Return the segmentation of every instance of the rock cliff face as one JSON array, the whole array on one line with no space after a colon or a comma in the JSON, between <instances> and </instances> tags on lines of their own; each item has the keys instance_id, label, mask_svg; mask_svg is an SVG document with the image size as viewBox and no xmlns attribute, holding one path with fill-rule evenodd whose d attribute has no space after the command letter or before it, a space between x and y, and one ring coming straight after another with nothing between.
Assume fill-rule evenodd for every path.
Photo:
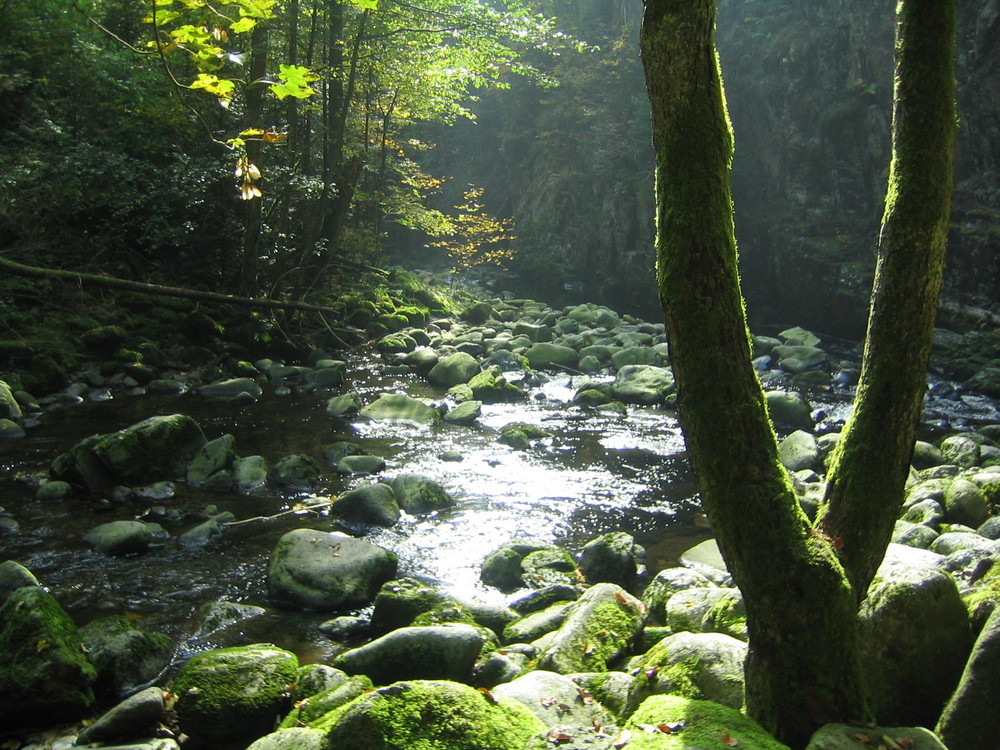
<instances>
[{"instance_id":1,"label":"rock cliff face","mask_svg":"<svg viewBox=\"0 0 1000 750\"><path fill-rule=\"evenodd\" d=\"M733 187L745 293L754 325L795 322L833 334L857 336L863 334L889 160L893 64L894 0L718 0L717 39L736 140ZM556 72L563 84L545 91L520 86L500 97L483 97L478 125L457 128L455 145L443 148L442 158L465 164L462 177L478 182L515 218L521 254L514 266L527 291L559 303L554 293L568 287L569 293L646 316L658 314L653 277L652 155L641 66L635 42L642 5L636 0L610 4L585 0L553 0L548 8L568 30L603 47L581 63L564 59ZM966 307L1000 309L1000 62L1000 0L959 2L958 78L960 126L956 157L956 187L945 297ZM614 5L621 12L587 15L583 10Z\"/></svg>"},{"instance_id":2,"label":"rock cliff face","mask_svg":"<svg viewBox=\"0 0 1000 750\"><path fill-rule=\"evenodd\" d=\"M862 334L871 272L883 202L889 154L892 84L893 0L829 0L812 4L771 0L722 0L719 5L718 41L737 144L733 184L745 285L751 315L763 323L793 319L831 332ZM1000 186L998 182L1000 85L1000 1L959 4L958 68L960 129L956 146L956 185L945 297L969 307L986 307L1000 300Z\"/></svg>"}]
</instances>

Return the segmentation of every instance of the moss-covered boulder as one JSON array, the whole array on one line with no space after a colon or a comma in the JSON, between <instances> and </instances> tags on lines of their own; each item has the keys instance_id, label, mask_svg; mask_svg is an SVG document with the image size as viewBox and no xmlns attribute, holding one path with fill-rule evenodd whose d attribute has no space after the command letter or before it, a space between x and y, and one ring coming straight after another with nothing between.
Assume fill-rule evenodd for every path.
<instances>
[{"instance_id":1,"label":"moss-covered boulder","mask_svg":"<svg viewBox=\"0 0 1000 750\"><path fill-rule=\"evenodd\" d=\"M504 425L500 430L498 441L517 450L527 450L533 443L552 436L552 433L533 425L521 422Z\"/></svg>"},{"instance_id":2,"label":"moss-covered boulder","mask_svg":"<svg viewBox=\"0 0 1000 750\"><path fill-rule=\"evenodd\" d=\"M399 474L392 480L391 487L397 503L402 510L412 515L421 515L452 507L457 503L439 483L429 478L413 474Z\"/></svg>"},{"instance_id":3,"label":"moss-covered boulder","mask_svg":"<svg viewBox=\"0 0 1000 750\"><path fill-rule=\"evenodd\" d=\"M538 668L565 674L580 672L598 672L607 671L611 662L625 653L633 639L641 632L645 616L645 608L639 600L614 583L599 583L587 590L571 607L563 624L547 643L545 650L538 657Z\"/></svg>"},{"instance_id":4,"label":"moss-covered boulder","mask_svg":"<svg viewBox=\"0 0 1000 750\"><path fill-rule=\"evenodd\" d=\"M805 750L862 750L866 748L889 747L900 747L912 750L949 750L939 737L928 729L921 727L912 727L862 726L832 723L823 726L813 734ZM958 750L977 750L975 745L949 744L948 747ZM985 740L986 744L979 746L980 750L995 747L995 742L990 738Z\"/></svg>"},{"instance_id":5,"label":"moss-covered boulder","mask_svg":"<svg viewBox=\"0 0 1000 750\"><path fill-rule=\"evenodd\" d=\"M40 584L34 574L24 566L14 560L7 560L0 564L0 605L16 590L26 586L39 587Z\"/></svg>"},{"instance_id":6,"label":"moss-covered boulder","mask_svg":"<svg viewBox=\"0 0 1000 750\"><path fill-rule=\"evenodd\" d=\"M89 659L96 668L98 675L97 690L102 694L122 695L135 688L153 681L170 662L174 649L173 639L162 633L145 632L134 627L124 615L111 615L94 620L79 629L79 636L87 650Z\"/></svg>"},{"instance_id":7,"label":"moss-covered boulder","mask_svg":"<svg viewBox=\"0 0 1000 750\"><path fill-rule=\"evenodd\" d=\"M298 529L286 533L278 542L271 557L268 570L268 587L271 597L280 602L318 611L346 609L368 605L383 584L395 576L398 562L393 553L363 540L341 534L305 529Z\"/></svg>"},{"instance_id":8,"label":"moss-covered boulder","mask_svg":"<svg viewBox=\"0 0 1000 750\"><path fill-rule=\"evenodd\" d=\"M885 559L879 568L860 610L862 655L869 677L874 712L884 723L917 726L933 726L957 684L973 644L973 636L968 614L953 578L936 567L938 556L926 551L890 544Z\"/></svg>"},{"instance_id":9,"label":"moss-covered boulder","mask_svg":"<svg viewBox=\"0 0 1000 750\"><path fill-rule=\"evenodd\" d=\"M233 399L242 397L259 398L262 394L262 389L255 379L245 377L217 381L200 387L197 392L204 397Z\"/></svg>"},{"instance_id":10,"label":"moss-covered boulder","mask_svg":"<svg viewBox=\"0 0 1000 750\"><path fill-rule=\"evenodd\" d=\"M288 692L295 683L298 661L295 655L271 644L255 644L210 651L192 657L181 669L173 683L173 692L176 697L175 709L180 729L196 741L208 743L223 743L254 739L270 731L283 711L288 708Z\"/></svg>"},{"instance_id":11,"label":"moss-covered boulder","mask_svg":"<svg viewBox=\"0 0 1000 750\"><path fill-rule=\"evenodd\" d=\"M75 625L55 599L39 587L25 586L14 591L0 608L0 724L7 729L30 726L49 726L54 723L79 719L88 712L94 703L93 684L98 676L95 669L88 661Z\"/></svg>"},{"instance_id":12,"label":"moss-covered boulder","mask_svg":"<svg viewBox=\"0 0 1000 750\"><path fill-rule=\"evenodd\" d=\"M16 421L20 419L22 415L22 410L20 405L14 396L8 384L4 381L0 380L0 418Z\"/></svg>"},{"instance_id":13,"label":"moss-covered boulder","mask_svg":"<svg viewBox=\"0 0 1000 750\"><path fill-rule=\"evenodd\" d=\"M335 515L349 521L382 526L392 526L399 518L401 512L391 485L379 483L372 483L357 487L342 494L333 500L330 511Z\"/></svg>"},{"instance_id":14,"label":"moss-covered boulder","mask_svg":"<svg viewBox=\"0 0 1000 750\"><path fill-rule=\"evenodd\" d=\"M651 617L661 623L666 623L666 603L674 593L691 588L711 587L715 585L712 581L697 571L681 567L662 569L652 579L643 593L642 599Z\"/></svg>"},{"instance_id":15,"label":"moss-covered boulder","mask_svg":"<svg viewBox=\"0 0 1000 750\"><path fill-rule=\"evenodd\" d=\"M375 598L370 627L377 633L386 633L392 630L410 625L418 616L435 608L454 606L458 604L457 600L431 583L410 577L405 577L386 582L381 588Z\"/></svg>"},{"instance_id":16,"label":"moss-covered boulder","mask_svg":"<svg viewBox=\"0 0 1000 750\"><path fill-rule=\"evenodd\" d=\"M744 697L744 684L743 665L748 650L745 643L724 634L680 632L665 638L657 643L647 653L628 661L629 670L639 672L651 693L681 695L686 697L709 700L737 709L742 708Z\"/></svg>"},{"instance_id":17,"label":"moss-covered boulder","mask_svg":"<svg viewBox=\"0 0 1000 750\"><path fill-rule=\"evenodd\" d=\"M146 551L157 537L166 537L166 533L159 524L130 520L118 520L99 525L88 532L84 537L84 541L101 553L114 556L140 553Z\"/></svg>"},{"instance_id":18,"label":"moss-covered boulder","mask_svg":"<svg viewBox=\"0 0 1000 750\"><path fill-rule=\"evenodd\" d=\"M373 682L365 675L349 676L339 670L334 670L343 676L343 680L317 693L301 698L297 698L295 706L282 721L280 727L285 728L307 725L321 719L324 715L366 693L373 689Z\"/></svg>"},{"instance_id":19,"label":"moss-covered boulder","mask_svg":"<svg viewBox=\"0 0 1000 750\"><path fill-rule=\"evenodd\" d=\"M765 397L770 415L777 424L808 429L812 429L814 425L810 404L799 394L792 391L765 391Z\"/></svg>"},{"instance_id":20,"label":"moss-covered boulder","mask_svg":"<svg viewBox=\"0 0 1000 750\"><path fill-rule=\"evenodd\" d=\"M482 629L463 623L448 623L441 625L415 626L400 628L357 648L346 651L336 657L332 665L350 674L365 674L376 684L385 685L397 679L438 679L470 682L473 667L487 640Z\"/></svg>"},{"instance_id":21,"label":"moss-covered boulder","mask_svg":"<svg viewBox=\"0 0 1000 750\"><path fill-rule=\"evenodd\" d=\"M581 693L579 686L566 676L543 670L536 670L527 673L510 682L497 686L493 692L497 699L510 699L520 702L540 720L546 728L559 727L571 733L593 732L594 726L604 726L615 722L612 714L591 696Z\"/></svg>"},{"instance_id":22,"label":"moss-covered boulder","mask_svg":"<svg viewBox=\"0 0 1000 750\"><path fill-rule=\"evenodd\" d=\"M200 486L210 483L211 477L221 471L231 471L236 458L235 439L230 433L203 444L187 467L187 484L194 486Z\"/></svg>"},{"instance_id":23,"label":"moss-covered boulder","mask_svg":"<svg viewBox=\"0 0 1000 750\"><path fill-rule=\"evenodd\" d=\"M617 373L616 378L610 389L610 397L621 402L642 405L652 405L662 403L675 391L676 386L672 371L668 368L651 365L636 364L623 366Z\"/></svg>"},{"instance_id":24,"label":"moss-covered boulder","mask_svg":"<svg viewBox=\"0 0 1000 750\"><path fill-rule=\"evenodd\" d=\"M540 342L531 346L525 354L532 369L554 369L558 370L567 368L574 369L578 366L579 355L575 349L557 344L545 342Z\"/></svg>"},{"instance_id":25,"label":"moss-covered boulder","mask_svg":"<svg viewBox=\"0 0 1000 750\"><path fill-rule=\"evenodd\" d=\"M990 517L989 505L985 495L978 485L973 482L963 478L956 478L946 489L943 500L946 523L959 524L976 529Z\"/></svg>"},{"instance_id":26,"label":"moss-covered boulder","mask_svg":"<svg viewBox=\"0 0 1000 750\"><path fill-rule=\"evenodd\" d=\"M481 366L474 356L462 351L461 350L439 360L427 374L428 380L435 385L445 388L468 382L481 371Z\"/></svg>"},{"instance_id":27,"label":"moss-covered boulder","mask_svg":"<svg viewBox=\"0 0 1000 750\"><path fill-rule=\"evenodd\" d=\"M604 582L617 584L629 590L635 585L645 552L636 542L633 536L624 532L609 532L589 541L582 549L579 558L579 569L586 583L590 584Z\"/></svg>"},{"instance_id":28,"label":"moss-covered boulder","mask_svg":"<svg viewBox=\"0 0 1000 750\"><path fill-rule=\"evenodd\" d=\"M55 459L50 469L51 477L93 490L99 490L118 484L137 484L153 482L185 475L189 463L207 440L197 422L187 415L176 414L152 417L117 432L89 437Z\"/></svg>"},{"instance_id":29,"label":"moss-covered boulder","mask_svg":"<svg viewBox=\"0 0 1000 750\"><path fill-rule=\"evenodd\" d=\"M504 591L512 591L525 585L522 576L524 572L522 562L526 556L534 552L545 550L558 551L557 547L550 543L540 542L535 540L515 539L503 545L488 555L481 566L481 580L486 584L500 589Z\"/></svg>"},{"instance_id":30,"label":"moss-covered boulder","mask_svg":"<svg viewBox=\"0 0 1000 750\"><path fill-rule=\"evenodd\" d=\"M326 746L323 732L305 727L292 727L290 728L283 728L259 738L246 748L248 750L325 750Z\"/></svg>"},{"instance_id":31,"label":"moss-covered boulder","mask_svg":"<svg viewBox=\"0 0 1000 750\"><path fill-rule=\"evenodd\" d=\"M507 381L499 365L491 365L475 375L468 381L468 385L472 392L474 399L487 404L514 402L524 400L527 396L526 392L514 384Z\"/></svg>"},{"instance_id":32,"label":"moss-covered boulder","mask_svg":"<svg viewBox=\"0 0 1000 750\"><path fill-rule=\"evenodd\" d=\"M758 724L735 709L709 701L692 699L679 696L657 695L644 700L630 718L626 726L629 750L687 750L691 748L718 748L737 747L743 750L788 750L787 746L780 743L763 730ZM679 731L667 733L658 729L660 725L678 727ZM646 727L652 727L654 731L647 731Z\"/></svg>"},{"instance_id":33,"label":"moss-covered boulder","mask_svg":"<svg viewBox=\"0 0 1000 750\"><path fill-rule=\"evenodd\" d=\"M282 458L271 468L268 478L273 484L290 489L307 491L316 489L320 482L320 468L312 457L301 454L292 454Z\"/></svg>"},{"instance_id":34,"label":"moss-covered boulder","mask_svg":"<svg viewBox=\"0 0 1000 750\"><path fill-rule=\"evenodd\" d=\"M518 702L495 699L468 686L448 681L413 680L395 683L363 696L329 714L315 725L326 732L327 748L363 748L367 750L523 750L526 742L543 729L543 724Z\"/></svg>"}]
</instances>

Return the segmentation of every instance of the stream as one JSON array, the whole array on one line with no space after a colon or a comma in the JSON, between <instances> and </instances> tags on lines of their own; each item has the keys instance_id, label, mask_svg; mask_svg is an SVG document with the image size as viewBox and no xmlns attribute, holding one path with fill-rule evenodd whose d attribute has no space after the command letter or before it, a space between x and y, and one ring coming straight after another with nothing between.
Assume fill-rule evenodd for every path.
<instances>
[{"instance_id":1,"label":"stream","mask_svg":"<svg viewBox=\"0 0 1000 750\"><path fill-rule=\"evenodd\" d=\"M35 500L35 489L54 458L88 435L115 431L157 414L185 413L196 419L209 439L232 433L239 456L263 455L272 466L285 455L306 453L322 465L321 448L339 440L353 440L387 461L386 477L405 472L426 476L442 484L458 501L454 508L421 518L405 517L391 528L363 528L365 538L399 555L399 574L441 581L457 595L501 603L504 595L479 583L479 566L487 554L514 537L553 541L575 553L589 540L611 530L627 531L646 549L649 574L676 563L679 553L710 536L701 515L674 410L630 407L626 417L580 409L570 403L584 376L548 374L520 403L486 405L474 426L443 425L422 428L398 423L341 421L325 413L330 391L281 391L267 385L259 402L239 405L194 395L158 396L95 391L78 403L46 408L25 439L0 441L0 504L18 528L2 537L2 559L14 559L29 568L80 625L100 615L125 613L140 628L170 633L178 643L177 661L196 651L241 643L270 642L297 653L302 663L326 661L343 647L322 635L317 626L333 615L280 609L267 599L267 559L281 535L294 528L335 529L335 520L312 511L230 526L222 537L200 547L178 545L176 536L215 512L230 511L239 519L274 516L311 497L335 496L374 477L342 477L326 466L321 489L310 493L281 492L269 487L252 495L206 491L177 482L171 498L78 495L54 504ZM438 399L444 395L416 375L398 374L370 350L348 354L348 383L368 403L385 390ZM134 518L159 522L172 536L142 555L111 557L93 551L82 539L98 523ZM945 425L999 421L995 403L973 397L939 401L928 410L926 432L940 431ZM218 599L262 606L267 613L217 633L194 636L199 608ZM526 451L516 451L496 441L499 428L515 421L541 426L554 435ZM850 391L833 388L807 394L828 426L846 418ZM464 459L457 463L438 458L444 451L457 451Z\"/></svg>"}]
</instances>

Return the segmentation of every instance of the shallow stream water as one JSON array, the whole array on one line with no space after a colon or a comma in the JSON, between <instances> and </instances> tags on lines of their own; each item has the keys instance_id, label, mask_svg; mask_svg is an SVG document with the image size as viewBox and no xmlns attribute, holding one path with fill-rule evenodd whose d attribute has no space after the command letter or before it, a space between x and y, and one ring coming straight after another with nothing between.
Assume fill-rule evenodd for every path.
<instances>
[{"instance_id":1,"label":"shallow stream water","mask_svg":"<svg viewBox=\"0 0 1000 750\"><path fill-rule=\"evenodd\" d=\"M268 387L258 403L239 405L189 394L174 396L124 395L46 409L24 440L0 442L0 503L20 528L0 538L0 559L15 559L30 569L81 625L101 614L125 614L141 628L171 633L178 642L178 660L195 650L240 643L272 642L296 652L303 662L326 660L342 647L321 634L317 625L332 615L280 609L267 599L267 559L280 536L292 528L332 529L336 521L316 513L293 514L229 527L223 537L198 548L178 545L176 536L206 518L206 506L232 512L238 520L273 516L309 498L333 496L374 478L344 478L327 468L320 491L305 494L283 493L270 488L250 496L192 489L177 481L175 496L165 499L81 495L58 503L41 503L33 497L53 458L90 434L112 432L156 414L186 413L196 419L209 439L231 432L239 455L264 455L272 465L286 455L300 453L319 459L323 447L339 440L355 440L388 463L384 477L404 472L424 475L441 483L458 501L455 508L426 517L405 517L392 528L353 529L400 556L400 573L441 581L458 595L501 602L503 595L479 583L479 567L486 554L515 537L551 540L575 552L596 535L614 530L628 531L647 549L650 572L674 564L683 550L710 536L700 517L696 493L685 459L683 440L673 410L630 408L626 417L587 412L569 404L581 379L568 375L553 375L529 390L529 400L516 404L485 405L478 425L423 428L396 423L344 422L325 413L329 391L282 394ZM106 521L137 518L160 522L173 537L141 555L110 557L93 551L82 539L89 529ZM348 357L350 386L368 402L382 391L402 391L418 397L443 397L416 375L383 375L384 364L372 353L358 352ZM210 636L192 636L200 606L219 599L266 607L266 614ZM516 451L496 441L499 428L514 421L539 425L554 435L526 451ZM847 416L847 391L811 394L815 405L833 422ZM957 400L944 405L940 421L964 409L996 422L996 406ZM461 463L440 460L444 451L461 452Z\"/></svg>"}]
</instances>

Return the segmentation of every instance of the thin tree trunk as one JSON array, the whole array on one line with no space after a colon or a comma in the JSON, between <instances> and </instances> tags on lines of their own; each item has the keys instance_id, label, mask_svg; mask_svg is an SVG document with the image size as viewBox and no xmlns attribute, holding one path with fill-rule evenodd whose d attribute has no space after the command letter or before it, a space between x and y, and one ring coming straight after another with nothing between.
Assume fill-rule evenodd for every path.
<instances>
[{"instance_id":1,"label":"thin tree trunk","mask_svg":"<svg viewBox=\"0 0 1000 750\"><path fill-rule=\"evenodd\" d=\"M245 100L246 104L244 128L264 129L263 116L263 105L264 85L258 82L266 78L268 59L268 32L265 23L258 23L252 31L251 44L250 83L246 90ZM249 296L259 291L258 275L259 269L260 240L262 228L262 198L255 197L246 201L247 216L244 229L243 248L239 288L241 294ZM246 152L249 163L259 166L262 154L262 141L255 139L247 141Z\"/></svg>"},{"instance_id":2,"label":"thin tree trunk","mask_svg":"<svg viewBox=\"0 0 1000 750\"><path fill-rule=\"evenodd\" d=\"M746 665L747 708L750 714L781 741L803 747L817 726L831 720L864 719L866 713L859 658L855 599L830 543L814 535L777 457L777 443L760 383L751 363L751 347L739 284L729 174L732 140L714 44L715 3L711 0L647 0L641 34L641 47L651 105L656 162L657 212L657 274L678 391L678 408L693 472L725 560L745 598L751 643Z\"/></svg>"},{"instance_id":3,"label":"thin tree trunk","mask_svg":"<svg viewBox=\"0 0 1000 750\"><path fill-rule=\"evenodd\" d=\"M835 451L819 527L842 542L841 557L859 598L863 597L884 555L903 497L921 412L946 249L951 203L954 135L956 128L954 64L955 46L955 0L905 0L898 5L896 37L896 65L890 173L863 360L853 412Z\"/></svg>"}]
</instances>

